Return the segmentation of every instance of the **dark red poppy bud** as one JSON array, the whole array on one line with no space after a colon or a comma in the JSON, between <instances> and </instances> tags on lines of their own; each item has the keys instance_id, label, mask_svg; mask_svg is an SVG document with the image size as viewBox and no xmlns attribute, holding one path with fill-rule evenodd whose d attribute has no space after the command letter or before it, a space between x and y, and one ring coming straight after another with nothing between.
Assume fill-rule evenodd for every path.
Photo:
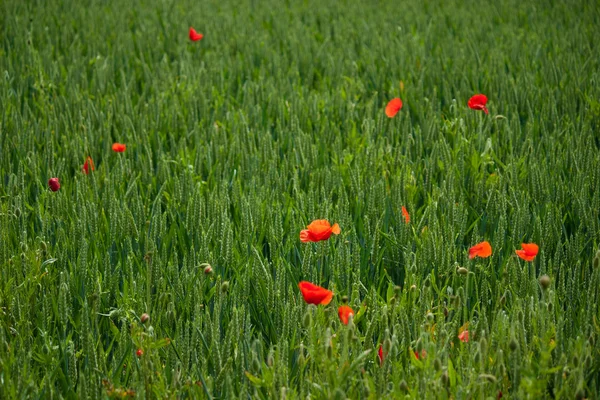
<instances>
[{"instance_id":1,"label":"dark red poppy bud","mask_svg":"<svg viewBox=\"0 0 600 400\"><path fill-rule=\"evenodd\" d=\"M143 325L144 324L148 322L150 318L149 314L145 313L143 313L140 319Z\"/></svg>"},{"instance_id":2,"label":"dark red poppy bud","mask_svg":"<svg viewBox=\"0 0 600 400\"><path fill-rule=\"evenodd\" d=\"M51 191L55 192L59 190L60 189L60 185L59 178L53 177L55 178L50 178L48 182L48 185Z\"/></svg>"},{"instance_id":3,"label":"dark red poppy bud","mask_svg":"<svg viewBox=\"0 0 600 400\"><path fill-rule=\"evenodd\" d=\"M142 349L140 348L141 349L137 349L136 354L137 357L139 357L143 356L144 353Z\"/></svg>"}]
</instances>

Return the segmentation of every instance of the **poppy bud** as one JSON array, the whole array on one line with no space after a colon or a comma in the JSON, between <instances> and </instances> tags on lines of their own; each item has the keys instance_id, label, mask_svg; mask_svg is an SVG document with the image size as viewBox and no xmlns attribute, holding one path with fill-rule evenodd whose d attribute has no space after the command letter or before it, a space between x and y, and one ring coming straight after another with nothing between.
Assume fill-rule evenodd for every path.
<instances>
[{"instance_id":1,"label":"poppy bud","mask_svg":"<svg viewBox=\"0 0 600 400\"><path fill-rule=\"evenodd\" d=\"M55 178L50 178L48 181L48 186L51 191L55 192L59 190L60 189L60 185L59 178L53 177Z\"/></svg>"},{"instance_id":2,"label":"poppy bud","mask_svg":"<svg viewBox=\"0 0 600 400\"><path fill-rule=\"evenodd\" d=\"M467 269L463 267L459 267L457 270L457 271L460 275L464 275L463 276L468 274L468 270Z\"/></svg>"},{"instance_id":3,"label":"poppy bud","mask_svg":"<svg viewBox=\"0 0 600 400\"><path fill-rule=\"evenodd\" d=\"M443 308L443 313L445 317L448 317L449 312L447 307L445 305Z\"/></svg>"},{"instance_id":4,"label":"poppy bud","mask_svg":"<svg viewBox=\"0 0 600 400\"><path fill-rule=\"evenodd\" d=\"M205 275L209 275L213 273L213 271L212 266L207 264L204 268L203 271Z\"/></svg>"},{"instance_id":5,"label":"poppy bud","mask_svg":"<svg viewBox=\"0 0 600 400\"><path fill-rule=\"evenodd\" d=\"M437 357L434 361L434 368L436 371L440 371L442 366L441 362Z\"/></svg>"},{"instance_id":6,"label":"poppy bud","mask_svg":"<svg viewBox=\"0 0 600 400\"><path fill-rule=\"evenodd\" d=\"M342 296L341 300L343 304L349 303L348 302L348 296L344 295L345 296Z\"/></svg>"},{"instance_id":7,"label":"poppy bud","mask_svg":"<svg viewBox=\"0 0 600 400\"><path fill-rule=\"evenodd\" d=\"M224 281L221 285L221 290L224 294L225 293L228 291L229 287L229 281Z\"/></svg>"},{"instance_id":8,"label":"poppy bud","mask_svg":"<svg viewBox=\"0 0 600 400\"><path fill-rule=\"evenodd\" d=\"M304 314L302 321L302 324L305 329L308 329L311 325L312 320L312 316L310 310L306 310L308 311Z\"/></svg>"},{"instance_id":9,"label":"poppy bud","mask_svg":"<svg viewBox=\"0 0 600 400\"><path fill-rule=\"evenodd\" d=\"M26 257L25 253L21 253L21 256L20 254L22 261L25 261Z\"/></svg>"},{"instance_id":10,"label":"poppy bud","mask_svg":"<svg viewBox=\"0 0 600 400\"><path fill-rule=\"evenodd\" d=\"M505 376L506 374L506 368L503 362L499 365L499 369L500 375Z\"/></svg>"},{"instance_id":11,"label":"poppy bud","mask_svg":"<svg viewBox=\"0 0 600 400\"><path fill-rule=\"evenodd\" d=\"M383 341L383 353L387 355L389 354L392 346L391 341L389 338Z\"/></svg>"},{"instance_id":12,"label":"poppy bud","mask_svg":"<svg viewBox=\"0 0 600 400\"><path fill-rule=\"evenodd\" d=\"M506 298L504 295L500 298L500 302L501 306L504 306L506 302Z\"/></svg>"},{"instance_id":13,"label":"poppy bud","mask_svg":"<svg viewBox=\"0 0 600 400\"><path fill-rule=\"evenodd\" d=\"M539 278L539 282L543 289L546 290L549 288L551 281L549 276L547 275L543 275Z\"/></svg>"},{"instance_id":14,"label":"poppy bud","mask_svg":"<svg viewBox=\"0 0 600 400\"><path fill-rule=\"evenodd\" d=\"M597 269L598 268L600 267L600 250L598 250L593 260L593 267Z\"/></svg>"},{"instance_id":15,"label":"poppy bud","mask_svg":"<svg viewBox=\"0 0 600 400\"><path fill-rule=\"evenodd\" d=\"M518 345L517 341L513 338L512 338L509 343L509 347L511 351L515 351L518 347Z\"/></svg>"},{"instance_id":16,"label":"poppy bud","mask_svg":"<svg viewBox=\"0 0 600 400\"><path fill-rule=\"evenodd\" d=\"M26 252L28 249L26 244L25 243L21 243L21 250L22 252Z\"/></svg>"},{"instance_id":17,"label":"poppy bud","mask_svg":"<svg viewBox=\"0 0 600 400\"><path fill-rule=\"evenodd\" d=\"M42 251L45 252L47 251L47 244L43 241L41 241L40 246Z\"/></svg>"},{"instance_id":18,"label":"poppy bud","mask_svg":"<svg viewBox=\"0 0 600 400\"><path fill-rule=\"evenodd\" d=\"M411 285L410 289L411 291L415 291L417 289L416 285L412 284L414 285Z\"/></svg>"},{"instance_id":19,"label":"poppy bud","mask_svg":"<svg viewBox=\"0 0 600 400\"><path fill-rule=\"evenodd\" d=\"M150 318L149 314L145 313L142 314L140 319L142 324L146 324L149 320Z\"/></svg>"},{"instance_id":20,"label":"poppy bud","mask_svg":"<svg viewBox=\"0 0 600 400\"><path fill-rule=\"evenodd\" d=\"M251 364L251 370L255 372L258 372L260 368L260 364L257 358L255 357L253 357Z\"/></svg>"},{"instance_id":21,"label":"poppy bud","mask_svg":"<svg viewBox=\"0 0 600 400\"><path fill-rule=\"evenodd\" d=\"M589 369L590 368L592 364L592 360L589 354L585 357L584 364L585 369Z\"/></svg>"},{"instance_id":22,"label":"poppy bud","mask_svg":"<svg viewBox=\"0 0 600 400\"><path fill-rule=\"evenodd\" d=\"M272 348L268 353L266 362L269 367L272 367L274 363L274 352Z\"/></svg>"},{"instance_id":23,"label":"poppy bud","mask_svg":"<svg viewBox=\"0 0 600 400\"><path fill-rule=\"evenodd\" d=\"M427 287L429 287L431 284L430 280L428 277L424 282L424 286Z\"/></svg>"},{"instance_id":24,"label":"poppy bud","mask_svg":"<svg viewBox=\"0 0 600 400\"><path fill-rule=\"evenodd\" d=\"M426 317L428 321L428 322L432 322L434 319L434 315L431 313L427 313Z\"/></svg>"},{"instance_id":25,"label":"poppy bud","mask_svg":"<svg viewBox=\"0 0 600 400\"><path fill-rule=\"evenodd\" d=\"M139 357L143 356L144 353L142 349L140 348L141 349L137 349L136 354L137 357Z\"/></svg>"},{"instance_id":26,"label":"poppy bud","mask_svg":"<svg viewBox=\"0 0 600 400\"><path fill-rule=\"evenodd\" d=\"M576 366L580 365L579 364L579 359L577 355L574 355L572 359L573 364Z\"/></svg>"},{"instance_id":27,"label":"poppy bud","mask_svg":"<svg viewBox=\"0 0 600 400\"><path fill-rule=\"evenodd\" d=\"M588 339L589 344L592 346L594 346L595 342L595 339L593 333L591 334L590 335Z\"/></svg>"},{"instance_id":28,"label":"poppy bud","mask_svg":"<svg viewBox=\"0 0 600 400\"><path fill-rule=\"evenodd\" d=\"M408 392L408 387L407 382L403 379L402 379L399 386L402 391L407 392Z\"/></svg>"},{"instance_id":29,"label":"poppy bud","mask_svg":"<svg viewBox=\"0 0 600 400\"><path fill-rule=\"evenodd\" d=\"M445 385L443 386L448 386L449 382L449 376L447 371L444 371L444 372L441 377L442 383Z\"/></svg>"},{"instance_id":30,"label":"poppy bud","mask_svg":"<svg viewBox=\"0 0 600 400\"><path fill-rule=\"evenodd\" d=\"M480 364L481 359L481 355L479 351L476 351L474 357L474 362L478 364L479 362Z\"/></svg>"},{"instance_id":31,"label":"poppy bud","mask_svg":"<svg viewBox=\"0 0 600 400\"><path fill-rule=\"evenodd\" d=\"M394 292L396 296L399 296L401 291L401 287L399 285L395 285L394 288Z\"/></svg>"},{"instance_id":32,"label":"poppy bud","mask_svg":"<svg viewBox=\"0 0 600 400\"><path fill-rule=\"evenodd\" d=\"M550 302L547 304L547 308L548 312L552 312L553 310L553 304L554 303Z\"/></svg>"},{"instance_id":33,"label":"poppy bud","mask_svg":"<svg viewBox=\"0 0 600 400\"><path fill-rule=\"evenodd\" d=\"M575 395L575 399L578 400L586 399L585 398L585 391L581 386L577 391Z\"/></svg>"},{"instance_id":34,"label":"poppy bud","mask_svg":"<svg viewBox=\"0 0 600 400\"><path fill-rule=\"evenodd\" d=\"M21 212L20 208L16 207L18 208L15 208L14 214L16 218L20 218L21 214Z\"/></svg>"}]
</instances>

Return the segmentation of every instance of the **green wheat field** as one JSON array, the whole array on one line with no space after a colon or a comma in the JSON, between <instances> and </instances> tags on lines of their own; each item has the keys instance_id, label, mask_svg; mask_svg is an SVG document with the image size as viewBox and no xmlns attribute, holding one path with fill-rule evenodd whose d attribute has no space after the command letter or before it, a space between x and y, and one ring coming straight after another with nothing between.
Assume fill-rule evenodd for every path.
<instances>
[{"instance_id":1,"label":"green wheat field","mask_svg":"<svg viewBox=\"0 0 600 400\"><path fill-rule=\"evenodd\" d=\"M188 399L599 399L600 389L600 5L594 0L551 1L313 0L0 0L0 399ZM299 233L320 218L339 225L341 232L319 242L301 242ZM298 285L304 280L334 292L330 304L308 304ZM517 253L522 243L540 246L534 261L525 261ZM486 94L489 113L467 106L474 94ZM469 249L486 240L493 254L469 258ZM386 104L397 97L404 105L393 118L386 115ZM347 321L337 315L344 303L353 310ZM201 40L190 40L189 27L204 35ZM124 153L112 150L115 142L127 145Z\"/></svg>"}]
</instances>

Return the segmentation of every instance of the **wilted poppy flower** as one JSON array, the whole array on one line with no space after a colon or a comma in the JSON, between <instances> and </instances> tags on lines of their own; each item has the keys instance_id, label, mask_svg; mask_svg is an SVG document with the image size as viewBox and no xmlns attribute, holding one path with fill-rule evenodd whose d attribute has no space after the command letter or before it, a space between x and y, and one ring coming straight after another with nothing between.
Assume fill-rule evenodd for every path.
<instances>
[{"instance_id":1,"label":"wilted poppy flower","mask_svg":"<svg viewBox=\"0 0 600 400\"><path fill-rule=\"evenodd\" d=\"M112 145L112 149L114 152L118 152L120 153L125 152L126 149L126 145L124 144L119 143L115 143Z\"/></svg>"},{"instance_id":2,"label":"wilted poppy flower","mask_svg":"<svg viewBox=\"0 0 600 400\"><path fill-rule=\"evenodd\" d=\"M340 234L341 230L338 224L336 222L332 227L327 220L314 220L311 224L307 226L307 229L300 231L300 238L301 242L316 242L329 239L332 233L337 235Z\"/></svg>"},{"instance_id":3,"label":"wilted poppy flower","mask_svg":"<svg viewBox=\"0 0 600 400\"><path fill-rule=\"evenodd\" d=\"M380 361L380 366L382 366L384 361L384 357L382 345L380 345L378 351L378 357Z\"/></svg>"},{"instance_id":4,"label":"wilted poppy flower","mask_svg":"<svg viewBox=\"0 0 600 400\"><path fill-rule=\"evenodd\" d=\"M393 118L401 109L403 105L402 100L399 98L395 98L391 100L390 100L387 105L385 111L386 115L390 118Z\"/></svg>"},{"instance_id":5,"label":"wilted poppy flower","mask_svg":"<svg viewBox=\"0 0 600 400\"><path fill-rule=\"evenodd\" d=\"M468 107L475 110L482 110L487 114L488 114L488 110L486 106L488 100L486 95L481 94L476 94L469 99L468 103Z\"/></svg>"},{"instance_id":6,"label":"wilted poppy flower","mask_svg":"<svg viewBox=\"0 0 600 400\"><path fill-rule=\"evenodd\" d=\"M306 281L300 281L298 286L304 299L307 304L325 305L329 304L333 296L333 292L326 289L322 287L318 286Z\"/></svg>"},{"instance_id":7,"label":"wilted poppy flower","mask_svg":"<svg viewBox=\"0 0 600 400\"><path fill-rule=\"evenodd\" d=\"M467 343L469 340L469 332L468 330L464 330L458 334L458 339L462 342Z\"/></svg>"},{"instance_id":8,"label":"wilted poppy flower","mask_svg":"<svg viewBox=\"0 0 600 400\"><path fill-rule=\"evenodd\" d=\"M83 165L82 170L84 174L88 175L90 170L93 171L95 170L94 164L92 158L88 156L85 161Z\"/></svg>"},{"instance_id":9,"label":"wilted poppy flower","mask_svg":"<svg viewBox=\"0 0 600 400\"><path fill-rule=\"evenodd\" d=\"M410 223L410 216L405 206L402 206L402 214L404 218L406 224Z\"/></svg>"},{"instance_id":10,"label":"wilted poppy flower","mask_svg":"<svg viewBox=\"0 0 600 400\"><path fill-rule=\"evenodd\" d=\"M49 179L48 182L49 189L54 192L58 191L60 189L60 185L59 178L54 177Z\"/></svg>"},{"instance_id":11,"label":"wilted poppy flower","mask_svg":"<svg viewBox=\"0 0 600 400\"><path fill-rule=\"evenodd\" d=\"M537 244L531 243L530 244L522 243L521 246L522 246L522 250L515 250L516 254L522 259L529 262L533 261L536 256L538 253L539 247Z\"/></svg>"},{"instance_id":12,"label":"wilted poppy flower","mask_svg":"<svg viewBox=\"0 0 600 400\"><path fill-rule=\"evenodd\" d=\"M491 245L486 241L484 241L480 243L475 245L469 249L469 258L472 259L476 257L477 256L482 258L486 258L492 255L492 250Z\"/></svg>"},{"instance_id":13,"label":"wilted poppy flower","mask_svg":"<svg viewBox=\"0 0 600 400\"><path fill-rule=\"evenodd\" d=\"M190 27L189 32L189 39L192 41L198 41L202 39L203 38L203 34L202 33L198 33L193 27Z\"/></svg>"},{"instance_id":14,"label":"wilted poppy flower","mask_svg":"<svg viewBox=\"0 0 600 400\"><path fill-rule=\"evenodd\" d=\"M340 320L344 325L348 325L349 317L350 315L354 315L354 311L351 307L346 305L343 305L338 308L338 315L340 319Z\"/></svg>"}]
</instances>

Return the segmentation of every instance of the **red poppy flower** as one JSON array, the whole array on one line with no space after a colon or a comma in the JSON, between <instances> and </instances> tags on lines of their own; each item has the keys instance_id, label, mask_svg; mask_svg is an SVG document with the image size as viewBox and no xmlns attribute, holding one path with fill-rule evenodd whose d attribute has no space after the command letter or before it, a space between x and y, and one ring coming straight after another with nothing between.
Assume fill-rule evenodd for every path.
<instances>
[{"instance_id":1,"label":"red poppy flower","mask_svg":"<svg viewBox=\"0 0 600 400\"><path fill-rule=\"evenodd\" d=\"M419 356L419 353L416 351L414 351L415 356L417 360L424 359L425 359L427 355L427 351L424 349L422 349Z\"/></svg>"},{"instance_id":2,"label":"red poppy flower","mask_svg":"<svg viewBox=\"0 0 600 400\"><path fill-rule=\"evenodd\" d=\"M530 244L522 243L521 246L522 246L522 250L515 250L516 254L522 259L529 262L533 261L536 256L537 255L539 250L539 246L537 244L531 243Z\"/></svg>"},{"instance_id":3,"label":"red poppy flower","mask_svg":"<svg viewBox=\"0 0 600 400\"><path fill-rule=\"evenodd\" d=\"M333 292L326 289L322 287L318 286L306 281L301 281L298 285L302 295L304 299L307 304L326 305L330 303L333 297Z\"/></svg>"},{"instance_id":4,"label":"red poppy flower","mask_svg":"<svg viewBox=\"0 0 600 400\"><path fill-rule=\"evenodd\" d=\"M119 143L115 143L112 145L112 149L114 152L118 152L121 153L126 151L126 145L124 144Z\"/></svg>"},{"instance_id":5,"label":"red poppy flower","mask_svg":"<svg viewBox=\"0 0 600 400\"><path fill-rule=\"evenodd\" d=\"M203 39L203 35L202 33L198 33L194 28L190 27L189 32L189 39L194 42Z\"/></svg>"},{"instance_id":6,"label":"red poppy flower","mask_svg":"<svg viewBox=\"0 0 600 400\"><path fill-rule=\"evenodd\" d=\"M395 98L391 100L390 100L387 105L385 109L385 113L389 118L393 118L401 109L403 105L402 100L399 98Z\"/></svg>"},{"instance_id":7,"label":"red poppy flower","mask_svg":"<svg viewBox=\"0 0 600 400\"><path fill-rule=\"evenodd\" d=\"M462 342L466 343L469 342L469 332L468 330L464 330L458 334L458 339Z\"/></svg>"},{"instance_id":8,"label":"red poppy flower","mask_svg":"<svg viewBox=\"0 0 600 400\"><path fill-rule=\"evenodd\" d=\"M137 357L141 357L144 353L142 349L137 349L136 354Z\"/></svg>"},{"instance_id":9,"label":"red poppy flower","mask_svg":"<svg viewBox=\"0 0 600 400\"><path fill-rule=\"evenodd\" d=\"M410 216L405 206L402 206L402 214L404 218L406 224L410 223Z\"/></svg>"},{"instance_id":10,"label":"red poppy flower","mask_svg":"<svg viewBox=\"0 0 600 400\"><path fill-rule=\"evenodd\" d=\"M382 366L384 361L384 356L383 352L382 345L380 345L378 351L378 357L380 361L380 366Z\"/></svg>"},{"instance_id":11,"label":"red poppy flower","mask_svg":"<svg viewBox=\"0 0 600 400\"><path fill-rule=\"evenodd\" d=\"M486 95L481 94L476 94L469 99L468 103L468 107L475 110L482 110L487 114L488 114L488 110L486 106L488 100Z\"/></svg>"},{"instance_id":12,"label":"red poppy flower","mask_svg":"<svg viewBox=\"0 0 600 400\"><path fill-rule=\"evenodd\" d=\"M346 305L343 305L338 308L338 315L340 319L340 320L344 325L348 325L349 317L350 315L354 315L354 311L351 307Z\"/></svg>"},{"instance_id":13,"label":"red poppy flower","mask_svg":"<svg viewBox=\"0 0 600 400\"><path fill-rule=\"evenodd\" d=\"M480 243L475 245L469 249L469 258L472 259L476 257L477 256L482 258L486 258L492 255L492 248L490 244L486 241L484 241Z\"/></svg>"},{"instance_id":14,"label":"red poppy flower","mask_svg":"<svg viewBox=\"0 0 600 400\"><path fill-rule=\"evenodd\" d=\"M60 189L60 185L59 178L54 177L49 179L48 182L49 189L54 192L58 191Z\"/></svg>"},{"instance_id":15,"label":"red poppy flower","mask_svg":"<svg viewBox=\"0 0 600 400\"><path fill-rule=\"evenodd\" d=\"M300 238L301 242L316 242L329 239L332 233L336 235L340 234L341 230L338 224L336 222L332 227L327 220L314 220L311 224L307 226L307 229L300 231Z\"/></svg>"},{"instance_id":16,"label":"red poppy flower","mask_svg":"<svg viewBox=\"0 0 600 400\"><path fill-rule=\"evenodd\" d=\"M88 156L86 159L82 168L83 173L87 175L89 174L89 170L94 171L95 169L94 164L92 158Z\"/></svg>"}]
</instances>

